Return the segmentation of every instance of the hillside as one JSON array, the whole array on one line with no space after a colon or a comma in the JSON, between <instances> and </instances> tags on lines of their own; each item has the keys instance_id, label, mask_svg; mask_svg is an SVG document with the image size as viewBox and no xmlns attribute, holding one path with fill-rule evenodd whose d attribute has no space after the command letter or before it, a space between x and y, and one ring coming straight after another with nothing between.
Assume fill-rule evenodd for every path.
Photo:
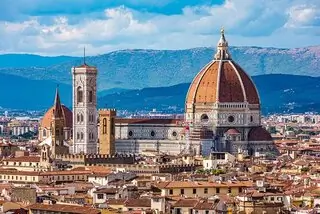
<instances>
[{"instance_id":1,"label":"hillside","mask_svg":"<svg viewBox=\"0 0 320 214\"><path fill-rule=\"evenodd\" d=\"M267 75L253 76L253 80L257 86L261 98L264 113L282 112L287 111L291 112L320 111L320 77L314 77L291 75L282 75L275 74ZM170 112L183 112L185 96L190 83L185 83L167 87L146 88L139 90L128 90L117 88L98 92L98 104L100 108L109 107L114 107L118 109L127 109L132 111L141 110L150 110L154 108ZM0 83L0 89L1 93L0 100L0 106L13 109L38 110L44 110L50 107L53 102L55 90L57 84L52 81L45 81L31 80L21 77L1 74ZM72 93L70 85L63 84L59 84L59 88L61 96L62 102L66 105L70 107L72 103Z\"/></svg>"},{"instance_id":2,"label":"hillside","mask_svg":"<svg viewBox=\"0 0 320 214\"><path fill-rule=\"evenodd\" d=\"M0 89L1 93L0 98L0 106L2 107L14 109L35 110L44 110L52 106L54 99L55 91L58 84L52 81L46 81L30 80L22 77L18 77L13 75L1 74L0 79ZM59 89L61 96L62 101L65 105L70 106L72 105L72 94L70 85L63 84L59 84Z\"/></svg>"},{"instance_id":3,"label":"hillside","mask_svg":"<svg viewBox=\"0 0 320 214\"><path fill-rule=\"evenodd\" d=\"M99 70L99 82L98 86L100 90L116 88L126 88L133 89L151 87L160 87L178 84L191 81L200 68L212 59L214 52L214 48L196 48L185 50L128 50L118 51L96 56L87 57L86 62L91 65L97 66ZM264 48L254 47L231 47L231 53L234 59L251 75L258 75L278 73L313 76L319 76L320 60L320 46L314 47L291 49ZM52 80L66 84L71 84L71 67L82 63L82 58L67 58L58 63L52 63L53 58L40 59L50 61L49 63L45 62L38 64L31 59L27 60L32 67L25 63L20 64L16 61L7 59L8 63L0 63L0 73L16 75L35 80ZM23 58L26 56L22 55L19 57ZM20 66L25 65L25 67Z\"/></svg>"},{"instance_id":4,"label":"hillside","mask_svg":"<svg viewBox=\"0 0 320 214\"><path fill-rule=\"evenodd\" d=\"M256 85L260 95L263 109L263 113L297 112L316 111L320 112L320 78L301 76L272 74L274 75L266 75L254 76L253 79ZM173 86L157 88L147 88L140 90L132 90L114 94L107 95L99 99L99 104L102 106L115 107L119 109L128 109L132 111L139 110L150 110L154 108L171 112L175 110L178 112L183 112L185 97L190 83L185 83Z\"/></svg>"},{"instance_id":5,"label":"hillside","mask_svg":"<svg viewBox=\"0 0 320 214\"><path fill-rule=\"evenodd\" d=\"M49 57L36 55L28 54L2 54L4 55L0 55L0 68L15 68L36 67L44 67L51 66L62 63L78 59L75 57L63 56Z\"/></svg>"}]
</instances>

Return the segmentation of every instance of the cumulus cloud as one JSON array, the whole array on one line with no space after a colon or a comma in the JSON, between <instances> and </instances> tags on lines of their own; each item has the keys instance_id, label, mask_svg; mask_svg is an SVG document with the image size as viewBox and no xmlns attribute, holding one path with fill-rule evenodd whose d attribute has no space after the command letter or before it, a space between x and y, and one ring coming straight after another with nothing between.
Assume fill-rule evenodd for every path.
<instances>
[{"instance_id":1,"label":"cumulus cloud","mask_svg":"<svg viewBox=\"0 0 320 214\"><path fill-rule=\"evenodd\" d=\"M172 0L154 1L119 0L123 5L115 5L113 1L105 1L99 6L96 0L68 0L68 6L75 6L76 10L70 11L63 5L58 5L59 0L49 0L45 1L35 0L28 0L34 3L22 8L16 5L15 9L10 6L5 14L0 15L0 49L1 53L16 52L23 52L50 55L80 55L83 46L87 46L88 54L99 54L113 50L131 48L176 49L214 45L219 36L219 30L222 26L226 29L230 45L248 45L290 47L297 45L296 40L301 39L302 33L305 43L300 46L317 44L316 36L318 35L320 22L319 18L320 5L317 0L279 0L275 1L269 0L226 0L213 4L207 0L174 1ZM171 8L171 12L162 12L164 8ZM2 0L1 4L5 4L9 0ZM17 16L10 16L11 13L17 13ZM27 0L16 0L20 3ZM307 31L300 30L306 28L310 29Z\"/></svg>"}]
</instances>

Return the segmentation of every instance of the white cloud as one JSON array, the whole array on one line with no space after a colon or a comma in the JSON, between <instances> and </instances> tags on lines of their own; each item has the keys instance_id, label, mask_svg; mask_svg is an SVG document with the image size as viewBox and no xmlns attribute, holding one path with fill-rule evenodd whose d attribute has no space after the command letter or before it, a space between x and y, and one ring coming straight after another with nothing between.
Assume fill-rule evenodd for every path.
<instances>
[{"instance_id":1,"label":"white cloud","mask_svg":"<svg viewBox=\"0 0 320 214\"><path fill-rule=\"evenodd\" d=\"M107 8L98 16L93 16L89 13L82 16L76 16L81 20L74 22L75 17L64 15L54 16L52 22L45 22L41 21L43 17L32 16L24 21L0 21L0 52L24 52L48 55L55 55L59 54L72 55L81 54L83 46L87 46L89 54L100 54L112 50L132 48L175 49L215 45L221 26L225 27L230 45L247 45L288 47L297 45L296 40L301 38L300 33L292 29L308 27L314 29L304 33L304 43L298 45L312 45L317 44L316 34L320 24L319 15L320 8L316 0L309 0L309 5L302 4L304 0L277 0L277 4L270 0L227 0L223 5L211 5L188 6L183 9L182 13L169 15L139 11L122 6L111 8ZM287 41L289 36L291 40Z\"/></svg>"},{"instance_id":2,"label":"white cloud","mask_svg":"<svg viewBox=\"0 0 320 214\"><path fill-rule=\"evenodd\" d=\"M307 6L309 5L295 5L297 6L292 6L287 12L289 17L288 21L285 26L289 28L291 28L310 27L315 25L320 26L320 4L319 6L313 5Z\"/></svg>"}]
</instances>

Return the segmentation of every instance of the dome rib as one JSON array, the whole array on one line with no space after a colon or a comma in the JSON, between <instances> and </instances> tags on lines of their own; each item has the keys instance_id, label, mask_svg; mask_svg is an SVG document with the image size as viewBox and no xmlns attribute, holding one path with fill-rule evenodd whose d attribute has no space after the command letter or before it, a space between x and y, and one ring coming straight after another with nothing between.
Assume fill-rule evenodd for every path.
<instances>
[{"instance_id":1,"label":"dome rib","mask_svg":"<svg viewBox=\"0 0 320 214\"><path fill-rule=\"evenodd\" d=\"M44 115L41 121L40 126L43 128L49 128L51 127L51 123L53 119L54 109L54 107L51 107ZM64 118L65 126L65 127L72 128L72 124L73 122L72 117L72 113L66 106L62 105L61 106L62 110L62 114Z\"/></svg>"},{"instance_id":2,"label":"dome rib","mask_svg":"<svg viewBox=\"0 0 320 214\"><path fill-rule=\"evenodd\" d=\"M220 101L219 97L220 87L221 70L222 66L222 60L220 60L219 63L218 72L217 81L216 96L216 102L219 102Z\"/></svg>"},{"instance_id":3,"label":"dome rib","mask_svg":"<svg viewBox=\"0 0 320 214\"><path fill-rule=\"evenodd\" d=\"M241 77L239 72L235 66L234 67L233 61L229 61L229 63L233 68L236 73L240 83L242 90L244 98L244 101L247 102L247 97L245 88Z\"/></svg>"},{"instance_id":4,"label":"dome rib","mask_svg":"<svg viewBox=\"0 0 320 214\"><path fill-rule=\"evenodd\" d=\"M232 60L228 50L228 44L224 36L224 31L222 31L221 38L217 47L217 52L215 55L215 59L211 61L196 75L189 88L186 99L186 107L190 109L192 107L187 104L199 104L214 103L218 102L223 103L246 103L256 105L248 108L260 108L260 98L257 90L251 78L237 63Z\"/></svg>"}]
</instances>

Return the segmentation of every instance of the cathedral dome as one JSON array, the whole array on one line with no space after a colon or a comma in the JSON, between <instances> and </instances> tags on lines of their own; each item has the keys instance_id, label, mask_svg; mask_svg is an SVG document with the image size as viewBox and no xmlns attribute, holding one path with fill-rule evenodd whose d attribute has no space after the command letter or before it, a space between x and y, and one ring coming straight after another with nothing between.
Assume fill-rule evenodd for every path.
<instances>
[{"instance_id":1,"label":"cathedral dome","mask_svg":"<svg viewBox=\"0 0 320 214\"><path fill-rule=\"evenodd\" d=\"M49 128L51 127L51 123L54 116L54 109L55 107L53 106L47 111L41 121L40 127L41 126L43 128ZM67 108L66 106L62 105L61 104L62 110L62 112L66 126L66 127L71 128L72 128L73 121L72 118L72 111Z\"/></svg>"},{"instance_id":2,"label":"cathedral dome","mask_svg":"<svg viewBox=\"0 0 320 214\"><path fill-rule=\"evenodd\" d=\"M251 129L248 135L248 140L251 141L272 141L272 138L269 132L265 129L261 127L255 127Z\"/></svg>"},{"instance_id":3,"label":"cathedral dome","mask_svg":"<svg viewBox=\"0 0 320 214\"><path fill-rule=\"evenodd\" d=\"M225 38L223 29L217 47L217 52L213 60L209 63L196 75L189 88L186 99L186 104L210 104L218 102L221 103L244 103L260 105L260 99L256 87L248 74L236 63L231 58L231 56L228 51L228 43Z\"/></svg>"}]
</instances>

